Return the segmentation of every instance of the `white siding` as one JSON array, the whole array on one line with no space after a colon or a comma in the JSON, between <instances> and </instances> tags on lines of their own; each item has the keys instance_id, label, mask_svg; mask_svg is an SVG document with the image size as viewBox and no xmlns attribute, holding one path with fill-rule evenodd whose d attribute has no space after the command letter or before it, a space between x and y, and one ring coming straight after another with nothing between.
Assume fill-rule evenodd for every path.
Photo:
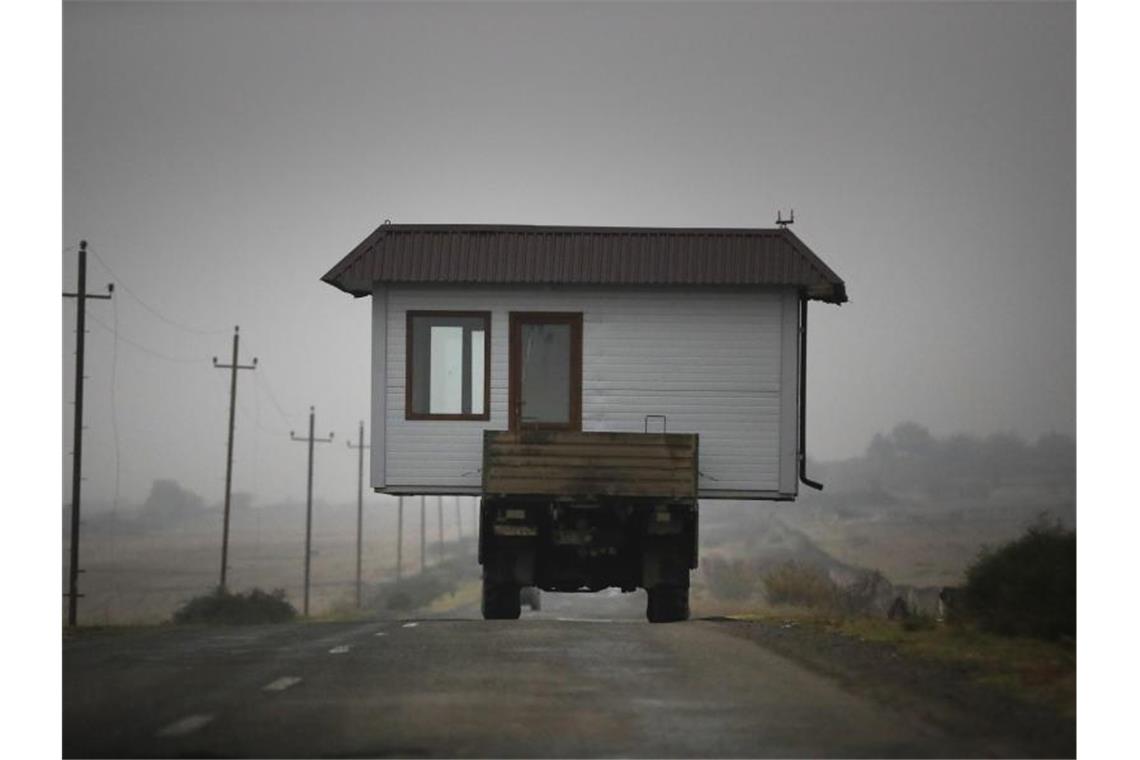
<instances>
[{"instance_id":1,"label":"white siding","mask_svg":"<svg viewBox=\"0 0 1140 760\"><path fill-rule=\"evenodd\" d=\"M799 328L799 295L790 288L783 293L782 361L780 439L781 455L780 491L784 494L796 495L798 491L799 476L798 465L799 443L799 363L800 351Z\"/></svg>"},{"instance_id":2,"label":"white siding","mask_svg":"<svg viewBox=\"0 0 1140 760\"><path fill-rule=\"evenodd\" d=\"M373 292L372 315L371 357L372 367L371 400L372 416L370 448L370 482L374 488L382 487L386 480L386 461L385 450L387 403L387 392L385 379L387 372L387 317L388 301L386 288L376 287Z\"/></svg>"},{"instance_id":3,"label":"white siding","mask_svg":"<svg viewBox=\"0 0 1140 760\"><path fill-rule=\"evenodd\" d=\"M787 456L796 444L788 441L788 410L795 414L795 366L789 372L788 331L788 306L795 319L795 293L788 290L545 287L432 287L387 286L385 307L377 314L374 329L386 332L387 367L373 366L386 377L386 397L373 403L374 413L387 416L373 422L373 430L386 440L374 443L385 462L373 465L373 486L415 492L476 492L481 482L482 429L507 429L508 333L510 311L562 311L583 313L582 428L587 431L643 431L646 414L666 414L669 432L700 433L701 496L790 495ZM435 309L492 311L490 421L405 421L405 311Z\"/></svg>"}]
</instances>

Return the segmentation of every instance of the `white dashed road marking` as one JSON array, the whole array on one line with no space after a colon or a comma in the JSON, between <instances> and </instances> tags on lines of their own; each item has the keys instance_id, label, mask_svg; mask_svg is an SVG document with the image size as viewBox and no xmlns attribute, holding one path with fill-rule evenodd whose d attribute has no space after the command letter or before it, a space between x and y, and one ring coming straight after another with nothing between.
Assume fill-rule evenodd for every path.
<instances>
[{"instance_id":1,"label":"white dashed road marking","mask_svg":"<svg viewBox=\"0 0 1140 760\"><path fill-rule=\"evenodd\" d=\"M329 654L341 654L346 653L350 651L350 646L346 645L340 645L329 650Z\"/></svg>"},{"instance_id":2,"label":"white dashed road marking","mask_svg":"<svg viewBox=\"0 0 1140 760\"><path fill-rule=\"evenodd\" d=\"M403 624L402 628L413 628L417 626L419 624L416 622L410 622Z\"/></svg>"},{"instance_id":3,"label":"white dashed road marking","mask_svg":"<svg viewBox=\"0 0 1140 760\"><path fill-rule=\"evenodd\" d=\"M376 632L374 635L377 637L382 637L387 635L387 633L385 632Z\"/></svg>"},{"instance_id":4,"label":"white dashed road marking","mask_svg":"<svg viewBox=\"0 0 1140 760\"><path fill-rule=\"evenodd\" d=\"M156 736L161 737L175 737L187 735L201 728L214 720L214 715L198 714L200 715L191 715L174 722L164 727L157 732Z\"/></svg>"},{"instance_id":5,"label":"white dashed road marking","mask_svg":"<svg viewBox=\"0 0 1140 760\"><path fill-rule=\"evenodd\" d=\"M278 692L283 691L288 688L299 683L302 679L298 677L293 677L288 676L279 678L263 687L263 691Z\"/></svg>"}]
</instances>

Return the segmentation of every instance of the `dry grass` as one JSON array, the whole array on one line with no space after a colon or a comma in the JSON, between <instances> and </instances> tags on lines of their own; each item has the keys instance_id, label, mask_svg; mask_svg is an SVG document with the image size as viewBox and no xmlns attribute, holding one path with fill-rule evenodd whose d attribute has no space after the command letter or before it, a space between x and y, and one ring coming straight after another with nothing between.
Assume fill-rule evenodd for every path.
<instances>
[{"instance_id":1,"label":"dry grass","mask_svg":"<svg viewBox=\"0 0 1140 760\"><path fill-rule=\"evenodd\" d=\"M426 609L426 612L434 614L444 614L471 604L478 605L481 599L482 587L481 581L473 580L461 584L455 591L436 598Z\"/></svg>"},{"instance_id":2,"label":"dry grass","mask_svg":"<svg viewBox=\"0 0 1140 760\"><path fill-rule=\"evenodd\" d=\"M219 572L221 520L209 515L194 523L144 531L127 521L116 527L102 526L96 521L84 535L81 586L80 620L83 625L157 624L167 620L184 602L217 586ZM304 525L298 517L267 512L262 516L238 515L231 524L228 587L239 592L256 587L284 589L288 600L300 609L303 595ZM355 513L318 514L314 524L310 601L312 615L328 619L352 619L357 617L354 602L355 570ZM365 522L363 577L366 587L389 581L394 573L395 545L391 515L377 509ZM406 526L404 550L404 576L414 575L419 569L419 532ZM437 561L436 534L429 522L428 565ZM446 540L454 540L453 524L447 523ZM63 541L63 562L66 569L68 543Z\"/></svg>"},{"instance_id":3,"label":"dry grass","mask_svg":"<svg viewBox=\"0 0 1140 760\"><path fill-rule=\"evenodd\" d=\"M833 512L799 507L781 512L781 520L808 536L818 547L837 560L858 567L876 567L894 582L920 586L958 585L966 568L975 560L980 549L1016 539L1040 513L1049 510L1061 515L1067 508L1057 501L1042 498L1024 503L1003 504L963 503L960 509L947 508L926 513L913 509L863 509L841 518Z\"/></svg>"},{"instance_id":4,"label":"dry grass","mask_svg":"<svg viewBox=\"0 0 1140 760\"><path fill-rule=\"evenodd\" d=\"M1024 701L1046 705L1063 717L1076 719L1076 649L1072 642L1052 642L1020 637L1007 637L986 633L969 626L937 623L928 627L912 627L900 622L864 617L841 617L796 607L762 607L727 615L736 619L778 622L782 625L808 626L864 641L889 645L905 657L932 660L962 667L972 673L976 681L999 689Z\"/></svg>"}]
</instances>

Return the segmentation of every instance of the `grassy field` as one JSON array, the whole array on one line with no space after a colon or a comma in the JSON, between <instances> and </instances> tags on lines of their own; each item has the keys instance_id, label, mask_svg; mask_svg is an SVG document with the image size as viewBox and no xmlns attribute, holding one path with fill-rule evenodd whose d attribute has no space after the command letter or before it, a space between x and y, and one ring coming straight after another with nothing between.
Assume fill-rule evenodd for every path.
<instances>
[{"instance_id":1,"label":"grassy field","mask_svg":"<svg viewBox=\"0 0 1140 760\"><path fill-rule=\"evenodd\" d=\"M81 623L95 625L138 624L165 622L184 601L215 588L219 580L222 525L220 513L210 512L180 524L156 526L129 519L112 520L95 517L86 521L81 546ZM284 589L287 599L300 610L303 596L304 525L303 507L299 510L250 510L232 518L227 585L235 591ZM356 550L355 507L326 507L314 511L311 569L310 609L313 616L340 616L351 614L354 606ZM362 547L362 579L367 587L390 581L396 576L395 520L391 510L366 511ZM407 577L420 571L418 516L406 511L402 569ZM439 561L439 534L434 511L429 509L426 549L429 568ZM457 538L452 513L445 515L444 539L450 547ZM64 536L63 561L66 574L68 542Z\"/></svg>"}]
</instances>

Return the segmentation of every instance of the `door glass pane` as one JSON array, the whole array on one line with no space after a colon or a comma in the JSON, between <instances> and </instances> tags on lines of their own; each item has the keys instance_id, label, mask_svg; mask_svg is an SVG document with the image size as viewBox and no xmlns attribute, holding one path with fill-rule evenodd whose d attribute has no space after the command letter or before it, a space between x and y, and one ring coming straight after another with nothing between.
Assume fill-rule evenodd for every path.
<instances>
[{"instance_id":1,"label":"door glass pane","mask_svg":"<svg viewBox=\"0 0 1140 760\"><path fill-rule=\"evenodd\" d=\"M463 347L463 327L432 326L430 336L430 412L434 414L458 414L462 412L462 400L463 378L462 369Z\"/></svg>"},{"instance_id":2,"label":"door glass pane","mask_svg":"<svg viewBox=\"0 0 1140 760\"><path fill-rule=\"evenodd\" d=\"M522 323L520 337L521 361L520 365L521 397L520 424L524 426L536 423L568 423L570 419L570 361L571 329L569 324L544 324Z\"/></svg>"},{"instance_id":3,"label":"door glass pane","mask_svg":"<svg viewBox=\"0 0 1140 760\"><path fill-rule=\"evenodd\" d=\"M470 414L480 415L484 413L485 383L485 333L482 329L470 331L471 341L470 351L471 375Z\"/></svg>"}]
</instances>

